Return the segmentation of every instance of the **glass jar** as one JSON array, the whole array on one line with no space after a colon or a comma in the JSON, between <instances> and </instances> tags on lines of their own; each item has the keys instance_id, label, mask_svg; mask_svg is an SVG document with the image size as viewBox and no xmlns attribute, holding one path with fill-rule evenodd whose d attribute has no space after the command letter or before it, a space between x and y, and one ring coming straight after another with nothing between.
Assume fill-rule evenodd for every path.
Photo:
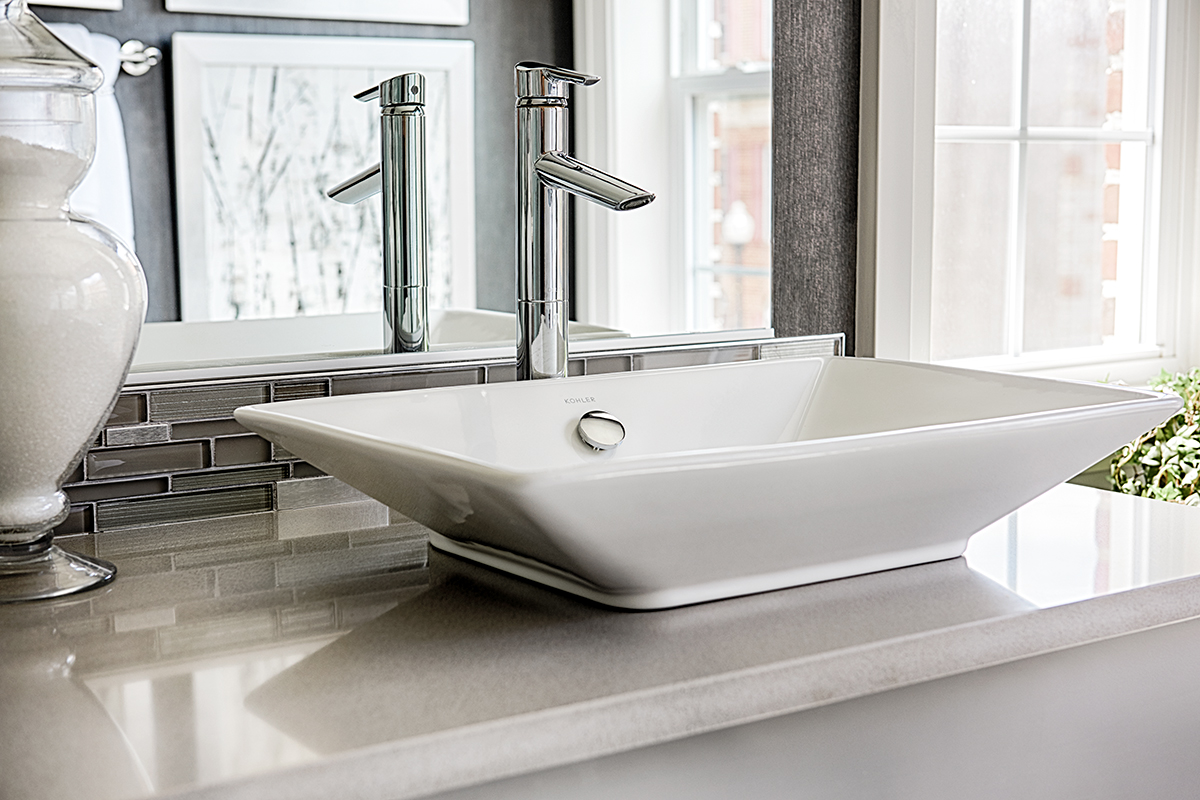
<instances>
[{"instance_id":1,"label":"glass jar","mask_svg":"<svg viewBox=\"0 0 1200 800\"><path fill-rule=\"evenodd\" d=\"M85 175L95 150L94 90L103 82L100 69L55 37L29 10L25 0L0 0L0 287L0 498L0 602L52 597L79 591L112 579L116 569L104 562L67 553L51 543L55 527L68 517L69 503L61 488L107 420L126 376L145 312L146 287L139 263L126 245L105 228L70 213L68 196Z\"/></svg>"}]
</instances>

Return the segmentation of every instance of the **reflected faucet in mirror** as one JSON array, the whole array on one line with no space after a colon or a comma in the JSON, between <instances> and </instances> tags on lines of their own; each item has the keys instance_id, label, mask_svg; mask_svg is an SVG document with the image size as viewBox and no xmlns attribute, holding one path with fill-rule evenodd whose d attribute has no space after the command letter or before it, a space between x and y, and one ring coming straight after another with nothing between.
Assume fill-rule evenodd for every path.
<instances>
[{"instance_id":1,"label":"reflected faucet in mirror","mask_svg":"<svg viewBox=\"0 0 1200 800\"><path fill-rule=\"evenodd\" d=\"M597 83L600 78L537 62L521 62L515 67L517 135L517 376L519 380L561 377L567 375L569 296L567 263L570 228L567 193L588 199L612 210L621 211L640 207L654 201L654 195L570 157L569 88L572 84L587 86Z\"/></svg>"},{"instance_id":2,"label":"reflected faucet in mirror","mask_svg":"<svg viewBox=\"0 0 1200 800\"><path fill-rule=\"evenodd\" d=\"M379 100L381 115L381 162L327 191L329 198L352 205L382 191L383 257L384 343L387 352L417 352L430 350L428 298L428 239L426 218L425 141L425 78L419 73L404 73L354 96L362 102Z\"/></svg>"}]
</instances>

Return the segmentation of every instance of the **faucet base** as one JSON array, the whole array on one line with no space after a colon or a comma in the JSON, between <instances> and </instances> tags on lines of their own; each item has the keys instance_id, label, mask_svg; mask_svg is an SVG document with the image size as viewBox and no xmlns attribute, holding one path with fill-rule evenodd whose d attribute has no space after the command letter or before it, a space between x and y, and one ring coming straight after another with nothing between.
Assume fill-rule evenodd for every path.
<instances>
[{"instance_id":1,"label":"faucet base","mask_svg":"<svg viewBox=\"0 0 1200 800\"><path fill-rule=\"evenodd\" d=\"M429 350L430 342L427 292L424 287L396 287L384 286L384 344L386 352L421 352Z\"/></svg>"},{"instance_id":2,"label":"faucet base","mask_svg":"<svg viewBox=\"0 0 1200 800\"><path fill-rule=\"evenodd\" d=\"M517 376L519 380L566 377L568 344L567 335L567 310L565 301L549 301L545 302L518 300L516 312L517 322Z\"/></svg>"}]
</instances>

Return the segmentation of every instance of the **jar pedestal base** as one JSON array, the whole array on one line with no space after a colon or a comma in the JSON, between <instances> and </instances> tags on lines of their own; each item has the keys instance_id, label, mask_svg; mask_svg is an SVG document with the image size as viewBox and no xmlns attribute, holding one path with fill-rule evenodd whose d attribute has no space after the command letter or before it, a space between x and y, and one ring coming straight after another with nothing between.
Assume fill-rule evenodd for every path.
<instances>
[{"instance_id":1,"label":"jar pedestal base","mask_svg":"<svg viewBox=\"0 0 1200 800\"><path fill-rule=\"evenodd\" d=\"M100 586L114 580L117 567L105 561L67 552L52 544L48 549L34 555L5 553L5 548L0 547L0 604L60 597Z\"/></svg>"}]
</instances>

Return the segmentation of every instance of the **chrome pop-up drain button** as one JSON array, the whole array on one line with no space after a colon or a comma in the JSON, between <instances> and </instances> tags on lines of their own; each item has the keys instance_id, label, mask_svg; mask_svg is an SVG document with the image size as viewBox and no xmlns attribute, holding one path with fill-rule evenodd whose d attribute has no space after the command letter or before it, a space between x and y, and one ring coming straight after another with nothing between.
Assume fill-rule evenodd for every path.
<instances>
[{"instance_id":1,"label":"chrome pop-up drain button","mask_svg":"<svg viewBox=\"0 0 1200 800\"><path fill-rule=\"evenodd\" d=\"M577 432L584 443L597 450L611 450L618 446L623 440L625 436L625 429L623 425L615 416L603 411L595 410L585 413L580 419L577 426Z\"/></svg>"}]
</instances>

